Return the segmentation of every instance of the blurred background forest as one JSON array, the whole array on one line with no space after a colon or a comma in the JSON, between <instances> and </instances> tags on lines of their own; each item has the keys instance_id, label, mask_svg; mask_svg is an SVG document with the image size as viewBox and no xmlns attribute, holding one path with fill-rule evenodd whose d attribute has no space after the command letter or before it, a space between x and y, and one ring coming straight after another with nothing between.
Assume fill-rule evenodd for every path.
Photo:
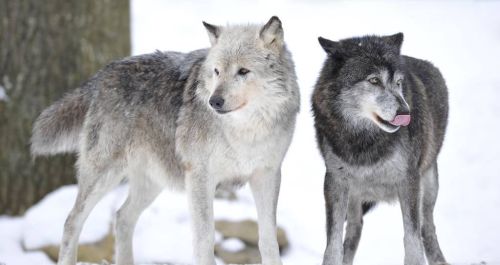
<instances>
[{"instance_id":1,"label":"blurred background forest","mask_svg":"<svg viewBox=\"0 0 500 265\"><path fill-rule=\"evenodd\" d=\"M316 147L310 104L311 92L326 55L316 41L319 35L333 40L368 34L386 35L404 31L405 39L402 50L404 54L431 61L442 71L450 91L450 117L448 131L440 158L440 192L435 211L437 231L444 254L452 264L500 264L500 227L500 152L498 106L500 99L500 1L305 1L297 0L245 1L215 0L211 1L111 0L62 1L0 0L0 264L54 264L65 218L73 204L77 191L73 168L75 155L63 155L33 159L29 153L29 140L33 121L43 109L80 84L109 62L127 56L169 50L185 52L210 46L202 21L223 25L230 23L262 23L277 14L283 22L286 42L293 55L302 95L302 105L293 142L283 164L281 190L278 208L278 219L284 264L320 264L326 241L324 203L322 192L324 165ZM135 231L134 252L137 263L162 262L181 264L192 264L191 239L186 196L165 191L142 215ZM255 227L256 212L248 186L215 200L215 214L217 222L217 245L215 250L220 262L249 263L258 261ZM382 204L365 217L363 235L354 264L401 264L403 255L403 230L399 205ZM80 241L82 245L80 261L112 260L113 242L112 226L114 213L124 200L128 189L125 184L105 197L94 210L84 228Z\"/></svg>"}]
</instances>

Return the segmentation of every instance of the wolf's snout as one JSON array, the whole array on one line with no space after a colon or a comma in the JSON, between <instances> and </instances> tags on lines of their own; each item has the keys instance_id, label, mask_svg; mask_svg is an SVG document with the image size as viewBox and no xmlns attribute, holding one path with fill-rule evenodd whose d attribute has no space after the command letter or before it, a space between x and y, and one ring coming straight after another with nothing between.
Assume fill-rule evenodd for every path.
<instances>
[{"instance_id":1,"label":"wolf's snout","mask_svg":"<svg viewBox=\"0 0 500 265\"><path fill-rule=\"evenodd\" d=\"M396 96L397 101L399 105L399 108L397 110L397 115L408 115L410 114L410 110L408 104L405 99L401 96Z\"/></svg>"},{"instance_id":2,"label":"wolf's snout","mask_svg":"<svg viewBox=\"0 0 500 265\"><path fill-rule=\"evenodd\" d=\"M224 104L225 100L220 96L213 96L209 99L209 103L212 108L216 110L221 110Z\"/></svg>"}]
</instances>

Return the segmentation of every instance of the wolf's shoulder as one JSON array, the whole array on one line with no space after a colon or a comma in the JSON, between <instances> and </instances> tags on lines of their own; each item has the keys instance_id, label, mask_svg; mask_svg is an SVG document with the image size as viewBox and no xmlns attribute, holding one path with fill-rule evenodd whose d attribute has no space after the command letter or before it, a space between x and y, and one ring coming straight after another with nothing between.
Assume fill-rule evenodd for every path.
<instances>
[{"instance_id":1,"label":"wolf's shoulder","mask_svg":"<svg viewBox=\"0 0 500 265\"><path fill-rule=\"evenodd\" d=\"M447 90L444 78L441 72L434 64L429 61L415 58L407 56L403 56L405 67L405 72L410 78L409 82L412 83L411 80L415 81L417 79L421 81L427 89L432 89L434 94L437 90L443 91L440 93L446 93ZM442 96L445 97L445 95Z\"/></svg>"},{"instance_id":2,"label":"wolf's shoulder","mask_svg":"<svg viewBox=\"0 0 500 265\"><path fill-rule=\"evenodd\" d=\"M404 55L403 54L402 58L405 65L406 69L416 74L419 74L440 73L439 69L431 62L427 60L412 57Z\"/></svg>"}]
</instances>

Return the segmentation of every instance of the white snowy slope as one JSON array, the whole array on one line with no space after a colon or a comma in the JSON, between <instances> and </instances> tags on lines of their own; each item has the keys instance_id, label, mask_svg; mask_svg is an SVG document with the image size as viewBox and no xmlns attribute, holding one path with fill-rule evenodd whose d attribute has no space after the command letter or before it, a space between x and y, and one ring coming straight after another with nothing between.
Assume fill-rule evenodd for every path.
<instances>
[{"instance_id":1,"label":"white snowy slope","mask_svg":"<svg viewBox=\"0 0 500 265\"><path fill-rule=\"evenodd\" d=\"M431 61L441 70L447 82L450 95L450 117L447 135L440 157L440 192L435 212L437 231L444 254L452 264L469 264L485 261L489 264L500 264L500 227L500 140L500 119L497 112L500 99L500 2L488 1L459 1L419 2L311 1L286 0L268 1L181 1L133 0L132 5L132 30L133 54L149 53L157 49L162 50L188 51L209 46L209 42L201 21L224 25L230 23L266 22L272 15L278 15L283 22L287 44L293 54L302 95L302 107L293 141L283 165L282 180L277 222L286 229L292 246L283 258L286 265L320 265L326 241L323 190L324 165L316 146L310 103L311 93L325 56L317 41L318 36L335 39L368 34L391 34L404 31L403 54ZM134 237L136 263L163 261L179 263L192 263L190 231L186 197L182 194L164 192L140 218ZM24 252L20 243L33 247L59 241L65 217L76 195L76 187L65 187L55 192L28 212L25 218L0 217L0 263L13 264L52 264L41 252ZM363 235L354 264L401 264L403 260L403 231L399 205L382 204L365 217ZM97 240L108 231L112 215L125 197L126 189L122 188L107 196L95 210L85 227L81 238L82 242ZM235 220L257 217L250 193L246 187L238 193L244 199L239 202L215 202L215 217Z\"/></svg>"}]
</instances>

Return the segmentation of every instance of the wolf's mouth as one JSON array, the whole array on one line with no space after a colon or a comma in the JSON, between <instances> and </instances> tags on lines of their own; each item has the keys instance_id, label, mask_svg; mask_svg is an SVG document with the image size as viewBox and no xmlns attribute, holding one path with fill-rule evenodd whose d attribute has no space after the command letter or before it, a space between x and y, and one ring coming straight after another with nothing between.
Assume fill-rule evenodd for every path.
<instances>
[{"instance_id":1,"label":"wolf's mouth","mask_svg":"<svg viewBox=\"0 0 500 265\"><path fill-rule=\"evenodd\" d=\"M379 124L379 125L383 130L388 132L391 133L395 132L401 127L391 124L390 122L383 119L379 116L376 114L374 114L374 115L376 119Z\"/></svg>"},{"instance_id":2,"label":"wolf's mouth","mask_svg":"<svg viewBox=\"0 0 500 265\"><path fill-rule=\"evenodd\" d=\"M244 102L244 103L240 105L240 106L236 108L231 110L218 109L214 110L219 114L227 114L227 113L236 111L244 107L247 103L248 102Z\"/></svg>"},{"instance_id":3,"label":"wolf's mouth","mask_svg":"<svg viewBox=\"0 0 500 265\"><path fill-rule=\"evenodd\" d=\"M230 112L233 110L214 110L219 114L225 114Z\"/></svg>"}]
</instances>

